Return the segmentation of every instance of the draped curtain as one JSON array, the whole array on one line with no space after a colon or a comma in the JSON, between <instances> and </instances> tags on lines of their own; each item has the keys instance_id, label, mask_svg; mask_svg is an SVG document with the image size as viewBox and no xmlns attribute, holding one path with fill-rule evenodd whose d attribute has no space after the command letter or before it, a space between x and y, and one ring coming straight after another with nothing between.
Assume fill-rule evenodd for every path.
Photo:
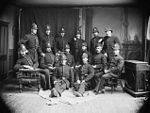
<instances>
[{"instance_id":1,"label":"draped curtain","mask_svg":"<svg viewBox=\"0 0 150 113\"><path fill-rule=\"evenodd\" d=\"M59 32L62 26L63 28L64 26L66 33L66 37L69 42L71 41L71 40L74 36L76 32L78 25L78 15L79 11L78 9L68 8L55 8L39 7L40 8L34 7L36 8L24 8L22 9L21 20L21 38L23 38L25 34L30 33L31 27L32 22L35 22L38 26L38 34L39 40L43 39L44 37L45 31L45 27L48 23L51 27L51 32L54 37L57 37Z\"/></svg>"}]
</instances>

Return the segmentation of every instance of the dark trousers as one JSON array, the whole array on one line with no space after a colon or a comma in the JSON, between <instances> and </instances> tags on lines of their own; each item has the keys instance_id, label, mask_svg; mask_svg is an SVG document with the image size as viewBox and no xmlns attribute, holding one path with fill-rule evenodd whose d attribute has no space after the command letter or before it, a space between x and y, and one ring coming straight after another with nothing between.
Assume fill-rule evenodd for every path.
<instances>
[{"instance_id":1,"label":"dark trousers","mask_svg":"<svg viewBox=\"0 0 150 113\"><path fill-rule=\"evenodd\" d=\"M110 72L111 73L107 73L103 75L102 75L101 79L98 83L96 89L95 87L95 91L97 91L97 93L100 89L101 90L105 88L105 85L106 79L109 79L113 77L119 77L117 75Z\"/></svg>"},{"instance_id":2,"label":"dark trousers","mask_svg":"<svg viewBox=\"0 0 150 113\"><path fill-rule=\"evenodd\" d=\"M44 73L45 79L45 89L51 89L51 85L50 78L51 76L48 69L44 69L40 71L43 75Z\"/></svg>"},{"instance_id":3,"label":"dark trousers","mask_svg":"<svg viewBox=\"0 0 150 113\"><path fill-rule=\"evenodd\" d=\"M46 89L46 81L45 83L46 79L45 81L45 75L41 73L40 74L40 79L41 87L44 89Z\"/></svg>"},{"instance_id":4,"label":"dark trousers","mask_svg":"<svg viewBox=\"0 0 150 113\"><path fill-rule=\"evenodd\" d=\"M97 91L98 91L99 87L99 83L101 82L101 78L104 74L104 72L99 72L95 73L94 79L96 84L96 85L94 90Z\"/></svg>"}]
</instances>

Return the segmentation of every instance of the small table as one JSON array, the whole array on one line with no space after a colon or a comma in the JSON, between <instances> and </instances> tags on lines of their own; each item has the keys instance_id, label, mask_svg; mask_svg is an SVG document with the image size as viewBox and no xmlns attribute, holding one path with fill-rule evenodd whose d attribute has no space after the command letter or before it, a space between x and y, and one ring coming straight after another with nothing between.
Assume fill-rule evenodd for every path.
<instances>
[{"instance_id":1,"label":"small table","mask_svg":"<svg viewBox=\"0 0 150 113\"><path fill-rule=\"evenodd\" d=\"M38 92L41 86L40 83L40 73L39 73L42 69L37 68L35 69L19 69L19 71L17 73L17 77L19 80L19 91L22 92L22 85L24 80L28 80L30 84L31 81L35 81L36 79L38 86Z\"/></svg>"}]
</instances>

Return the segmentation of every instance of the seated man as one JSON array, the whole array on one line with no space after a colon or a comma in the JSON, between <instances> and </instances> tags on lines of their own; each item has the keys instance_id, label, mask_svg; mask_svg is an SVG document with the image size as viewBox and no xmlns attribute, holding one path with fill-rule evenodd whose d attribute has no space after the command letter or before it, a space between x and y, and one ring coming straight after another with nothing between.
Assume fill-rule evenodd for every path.
<instances>
[{"instance_id":1,"label":"seated man","mask_svg":"<svg viewBox=\"0 0 150 113\"><path fill-rule=\"evenodd\" d=\"M64 90L65 90L72 86L72 85L74 81L74 76L73 69L69 66L67 64L67 59L65 55L63 53L60 58L61 62L61 63L60 67L56 67L55 72L54 70L54 75L53 80L54 78L54 88L52 89L51 94L50 96L53 97L60 97Z\"/></svg>"},{"instance_id":2,"label":"seated man","mask_svg":"<svg viewBox=\"0 0 150 113\"><path fill-rule=\"evenodd\" d=\"M40 67L45 70L48 69L50 73L51 71L52 73L55 68L54 66L55 58L54 54L52 52L50 43L46 43L45 48L45 52L46 50L45 56L41 57L40 62ZM47 79L49 79L48 83L49 83L48 87L51 88L50 77Z\"/></svg>"},{"instance_id":3,"label":"seated man","mask_svg":"<svg viewBox=\"0 0 150 113\"><path fill-rule=\"evenodd\" d=\"M91 85L91 79L93 78L94 74L94 70L92 66L92 64L91 66L88 62L88 55L85 53L82 55L83 65L79 68L78 77L77 83L74 84L75 90L76 90L78 91L74 91L75 96L79 97L83 96L84 93L86 89L88 89Z\"/></svg>"},{"instance_id":4,"label":"seated man","mask_svg":"<svg viewBox=\"0 0 150 113\"><path fill-rule=\"evenodd\" d=\"M67 65L71 66L69 67L74 67L75 63L73 55L72 56L70 52L70 48L69 44L66 44L65 49L65 54L67 58Z\"/></svg>"},{"instance_id":5,"label":"seated man","mask_svg":"<svg viewBox=\"0 0 150 113\"><path fill-rule=\"evenodd\" d=\"M103 71L106 73L103 75L102 74L101 81L99 81L98 86L97 94L100 93L104 93L105 91L105 80L109 78L115 77L118 78L119 77L119 73L122 71L124 64L124 60L122 56L121 56L119 52L120 52L120 48L119 44L116 43L113 48L114 52L114 56L111 61L109 65L109 68Z\"/></svg>"},{"instance_id":6,"label":"seated man","mask_svg":"<svg viewBox=\"0 0 150 113\"><path fill-rule=\"evenodd\" d=\"M94 56L92 60L92 64L95 71L95 75L94 78L96 83L96 88L95 86L94 92L97 92L98 90L98 84L97 83L100 81L101 77L104 73L104 69L106 69L107 63L107 59L105 55L103 54L102 54L101 50L102 52L103 45L100 43L99 42L96 46L96 50L97 54L95 55Z\"/></svg>"},{"instance_id":7,"label":"seated man","mask_svg":"<svg viewBox=\"0 0 150 113\"><path fill-rule=\"evenodd\" d=\"M82 43L82 47L78 57L78 60L76 64L78 65L82 65L83 64L82 59L83 52L84 54L85 52L88 56L88 61L91 65L92 56L90 52L88 51L87 44L88 43L84 42Z\"/></svg>"},{"instance_id":8,"label":"seated man","mask_svg":"<svg viewBox=\"0 0 150 113\"><path fill-rule=\"evenodd\" d=\"M23 68L28 69L32 69L30 70L37 68L38 66L38 62L34 61L32 55L30 55L30 54L23 43L22 45L21 43L19 51L20 57L17 61L14 67L14 68L17 72L19 69L25 69ZM45 75L40 73L41 79L41 85L43 89L46 89L46 86Z\"/></svg>"}]
</instances>

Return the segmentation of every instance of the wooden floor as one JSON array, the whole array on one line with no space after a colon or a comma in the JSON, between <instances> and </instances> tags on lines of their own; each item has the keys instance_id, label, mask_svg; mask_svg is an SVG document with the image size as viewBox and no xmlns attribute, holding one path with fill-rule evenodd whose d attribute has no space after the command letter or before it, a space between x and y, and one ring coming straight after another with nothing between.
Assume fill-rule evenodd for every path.
<instances>
[{"instance_id":1,"label":"wooden floor","mask_svg":"<svg viewBox=\"0 0 150 113\"><path fill-rule=\"evenodd\" d=\"M64 92L64 93L61 98L56 99L52 99L52 101L56 101L53 103L55 104L49 105L51 103L49 100L45 99L38 95L38 93L36 87L29 88L25 88L23 92L19 94L18 86L16 80L9 80L9 82L5 81L3 86L1 89L1 96L4 100L4 101L9 107L13 113L137 113L137 112L143 104L144 97L140 97L136 98L131 96L125 92L122 92L121 88L119 86L113 94L111 94L110 89L111 88L107 88L105 94L94 95L91 91L86 92L85 96L83 97L74 97L74 95L69 91Z\"/></svg>"}]
</instances>

